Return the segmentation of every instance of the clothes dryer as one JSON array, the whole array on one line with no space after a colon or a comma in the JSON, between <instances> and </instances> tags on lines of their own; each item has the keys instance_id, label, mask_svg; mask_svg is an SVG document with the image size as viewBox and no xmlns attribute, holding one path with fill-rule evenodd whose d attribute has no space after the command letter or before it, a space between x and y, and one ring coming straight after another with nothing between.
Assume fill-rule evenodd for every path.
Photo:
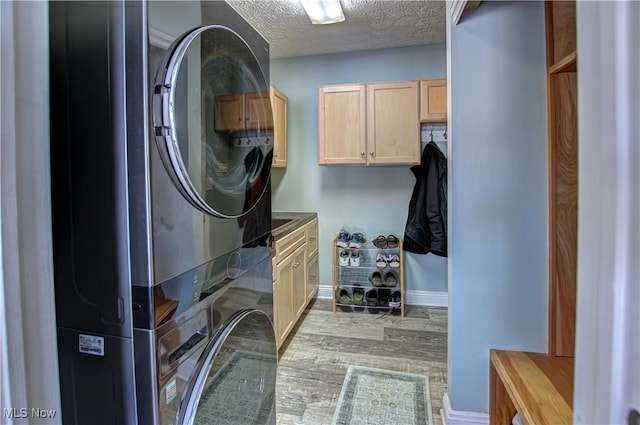
<instances>
[{"instance_id":1,"label":"clothes dryer","mask_svg":"<svg viewBox=\"0 0 640 425\"><path fill-rule=\"evenodd\" d=\"M67 424L151 424L196 423L206 417L218 422L241 408L228 404L227 416L210 403L224 392L228 397L245 401L254 423L273 423L276 355L272 299L270 171L273 147L273 124L269 93L269 44L224 1L72 1L50 2L51 164L55 287L63 421ZM253 351L240 342L249 331L259 344ZM229 383L229 375L242 391L235 395L219 382Z\"/></svg>"}]
</instances>

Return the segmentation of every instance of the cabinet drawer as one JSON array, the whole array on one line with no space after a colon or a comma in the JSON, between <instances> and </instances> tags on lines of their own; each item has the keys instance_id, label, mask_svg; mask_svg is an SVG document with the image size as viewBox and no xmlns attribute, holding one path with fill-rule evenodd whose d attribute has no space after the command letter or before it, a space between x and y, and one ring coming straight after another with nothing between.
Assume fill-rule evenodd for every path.
<instances>
[{"instance_id":1,"label":"cabinet drawer","mask_svg":"<svg viewBox=\"0 0 640 425\"><path fill-rule=\"evenodd\" d=\"M306 225L306 232L307 254L307 260L309 260L315 256L318 252L318 220L314 219Z\"/></svg>"},{"instance_id":2,"label":"cabinet drawer","mask_svg":"<svg viewBox=\"0 0 640 425\"><path fill-rule=\"evenodd\" d=\"M300 246L306 242L306 226L303 226L280 239L275 241L276 263L279 263L290 255Z\"/></svg>"}]
</instances>

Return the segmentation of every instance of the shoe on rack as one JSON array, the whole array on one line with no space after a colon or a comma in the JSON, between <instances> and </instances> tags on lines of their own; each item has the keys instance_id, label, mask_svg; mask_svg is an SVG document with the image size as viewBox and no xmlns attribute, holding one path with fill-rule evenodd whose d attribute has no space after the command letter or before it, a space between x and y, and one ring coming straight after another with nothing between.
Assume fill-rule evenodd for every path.
<instances>
[{"instance_id":1,"label":"shoe on rack","mask_svg":"<svg viewBox=\"0 0 640 425\"><path fill-rule=\"evenodd\" d=\"M349 247L352 248L360 248L366 243L366 239L362 233L353 233L351 236L349 243Z\"/></svg>"},{"instance_id":2,"label":"shoe on rack","mask_svg":"<svg viewBox=\"0 0 640 425\"><path fill-rule=\"evenodd\" d=\"M354 284L354 288L352 289L353 297L353 304L356 305L363 305L364 303L365 292L363 288L358 284Z\"/></svg>"},{"instance_id":3,"label":"shoe on rack","mask_svg":"<svg viewBox=\"0 0 640 425\"><path fill-rule=\"evenodd\" d=\"M397 284L397 279L394 273L392 272L387 272L385 276L384 285L388 287L395 287Z\"/></svg>"},{"instance_id":4,"label":"shoe on rack","mask_svg":"<svg viewBox=\"0 0 640 425\"><path fill-rule=\"evenodd\" d=\"M388 248L398 248L399 244L399 240L396 236L391 234L386 237L386 240Z\"/></svg>"},{"instance_id":5,"label":"shoe on rack","mask_svg":"<svg viewBox=\"0 0 640 425\"><path fill-rule=\"evenodd\" d=\"M356 250L352 250L350 256L349 261L349 265L353 267L359 267L360 265L360 255L358 251Z\"/></svg>"},{"instance_id":6,"label":"shoe on rack","mask_svg":"<svg viewBox=\"0 0 640 425\"><path fill-rule=\"evenodd\" d=\"M391 295L391 291L388 289L379 289L378 292L378 306L383 307L388 307L389 305L389 300Z\"/></svg>"},{"instance_id":7,"label":"shoe on rack","mask_svg":"<svg viewBox=\"0 0 640 425\"><path fill-rule=\"evenodd\" d=\"M386 257L382 254L378 254L376 257L376 267L381 270L386 268L387 266L387 262Z\"/></svg>"},{"instance_id":8,"label":"shoe on rack","mask_svg":"<svg viewBox=\"0 0 640 425\"><path fill-rule=\"evenodd\" d=\"M347 248L349 246L349 242L351 237L348 231L342 229L339 233L338 238L336 244L339 247Z\"/></svg>"},{"instance_id":9,"label":"shoe on rack","mask_svg":"<svg viewBox=\"0 0 640 425\"><path fill-rule=\"evenodd\" d=\"M339 265L342 266L349 266L350 259L350 255L349 250L345 249L344 249L340 251L339 256Z\"/></svg>"},{"instance_id":10,"label":"shoe on rack","mask_svg":"<svg viewBox=\"0 0 640 425\"><path fill-rule=\"evenodd\" d=\"M378 303L378 299L377 290L373 289L366 292L365 297L365 301L367 306L370 307L377 307ZM377 309L375 308L372 308L368 309L369 313L378 313Z\"/></svg>"},{"instance_id":11,"label":"shoe on rack","mask_svg":"<svg viewBox=\"0 0 640 425\"><path fill-rule=\"evenodd\" d=\"M385 236L381 235L380 235L374 239L373 242L374 246L380 249L386 249L388 246L387 239Z\"/></svg>"},{"instance_id":12,"label":"shoe on rack","mask_svg":"<svg viewBox=\"0 0 640 425\"><path fill-rule=\"evenodd\" d=\"M369 277L369 280L374 287L382 287L383 285L382 276L380 272L376 271Z\"/></svg>"},{"instance_id":13,"label":"shoe on rack","mask_svg":"<svg viewBox=\"0 0 640 425\"><path fill-rule=\"evenodd\" d=\"M401 306L401 295L400 291L394 291L391 295L391 296L388 303L390 308L400 308Z\"/></svg>"},{"instance_id":14,"label":"shoe on rack","mask_svg":"<svg viewBox=\"0 0 640 425\"><path fill-rule=\"evenodd\" d=\"M400 259L398 255L392 254L394 255L391 255L387 256L387 261L389 262L389 266L394 269L396 269L400 267Z\"/></svg>"},{"instance_id":15,"label":"shoe on rack","mask_svg":"<svg viewBox=\"0 0 640 425\"><path fill-rule=\"evenodd\" d=\"M350 293L347 289L339 287L336 290L336 300L341 304L349 305L353 303L353 299Z\"/></svg>"}]
</instances>

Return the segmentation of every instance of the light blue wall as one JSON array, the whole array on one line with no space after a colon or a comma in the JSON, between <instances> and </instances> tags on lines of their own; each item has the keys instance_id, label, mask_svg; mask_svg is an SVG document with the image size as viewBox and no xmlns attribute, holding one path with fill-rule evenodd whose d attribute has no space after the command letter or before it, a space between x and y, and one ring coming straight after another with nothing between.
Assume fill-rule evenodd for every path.
<instances>
[{"instance_id":1,"label":"light blue wall","mask_svg":"<svg viewBox=\"0 0 640 425\"><path fill-rule=\"evenodd\" d=\"M448 24L447 49L450 91L450 134L454 142L450 143L449 182L450 267L449 294L449 344L448 392L453 410L487 412L489 393L489 348L498 348L547 352L548 269L546 85L543 2L484 2L455 27Z\"/></svg>"},{"instance_id":2,"label":"light blue wall","mask_svg":"<svg viewBox=\"0 0 640 425\"><path fill-rule=\"evenodd\" d=\"M415 180L408 166L398 167L318 166L318 107L317 90L319 85L349 83L442 78L446 76L446 50L444 44L434 45L271 60L271 83L288 96L288 168L273 170L273 210L278 211L317 211L319 218L320 269L320 285L331 286L331 241L343 225L348 225L370 237L392 233L403 237L410 198ZM412 255L405 255L405 285L410 290L447 291L447 259L432 255Z\"/></svg>"}]
</instances>

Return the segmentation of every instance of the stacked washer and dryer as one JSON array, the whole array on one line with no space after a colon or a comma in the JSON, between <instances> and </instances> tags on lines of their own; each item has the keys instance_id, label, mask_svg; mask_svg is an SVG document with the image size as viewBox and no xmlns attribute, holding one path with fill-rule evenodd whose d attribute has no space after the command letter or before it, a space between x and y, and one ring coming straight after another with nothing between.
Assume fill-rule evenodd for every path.
<instances>
[{"instance_id":1,"label":"stacked washer and dryer","mask_svg":"<svg viewBox=\"0 0 640 425\"><path fill-rule=\"evenodd\" d=\"M273 146L273 125L269 97L269 44L223 1L155 1L50 2L51 153L54 257L59 363L64 424L274 424L277 348L273 329L270 172ZM233 114L240 114L240 122L228 124Z\"/></svg>"}]
</instances>

